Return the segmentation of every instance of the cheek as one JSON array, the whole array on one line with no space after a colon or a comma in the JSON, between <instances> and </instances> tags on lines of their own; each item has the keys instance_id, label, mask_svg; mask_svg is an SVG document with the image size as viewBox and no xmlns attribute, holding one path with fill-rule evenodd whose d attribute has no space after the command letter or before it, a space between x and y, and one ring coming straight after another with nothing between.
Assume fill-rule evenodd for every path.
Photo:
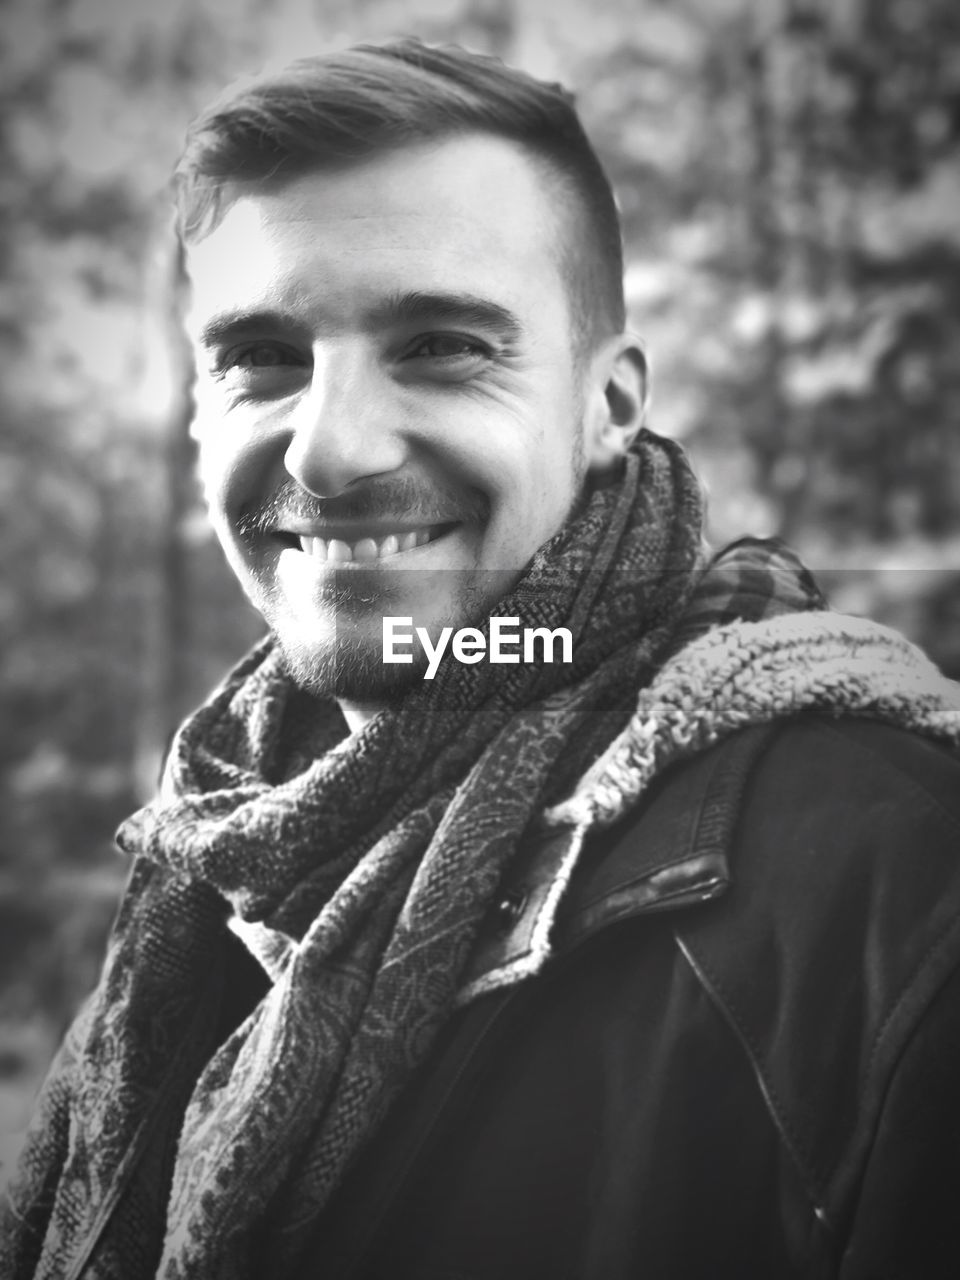
<instances>
[{"instance_id":1,"label":"cheek","mask_svg":"<svg viewBox=\"0 0 960 1280\"><path fill-rule=\"evenodd\" d=\"M197 469L206 500L213 513L223 513L228 517L253 498L263 497L265 486L280 478L274 474L278 467L282 470L282 452L275 437L269 431L258 431L255 426L236 415L228 419L207 409L200 401L192 430L198 449Z\"/></svg>"},{"instance_id":2,"label":"cheek","mask_svg":"<svg viewBox=\"0 0 960 1280\"><path fill-rule=\"evenodd\" d=\"M575 462L574 437L569 419L536 415L516 416L512 414L496 422L482 418L468 443L448 454L447 469L455 465L461 477L486 493L491 503L492 522L498 539L514 544L535 538L543 542L560 527L572 506L578 487Z\"/></svg>"}]
</instances>

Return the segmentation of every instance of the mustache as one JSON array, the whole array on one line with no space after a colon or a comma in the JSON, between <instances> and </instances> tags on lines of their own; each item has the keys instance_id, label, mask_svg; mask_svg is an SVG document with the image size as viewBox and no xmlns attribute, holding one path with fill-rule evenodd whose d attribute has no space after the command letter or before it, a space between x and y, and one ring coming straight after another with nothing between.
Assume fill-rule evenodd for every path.
<instances>
[{"instance_id":1,"label":"mustache","mask_svg":"<svg viewBox=\"0 0 960 1280\"><path fill-rule=\"evenodd\" d=\"M292 479L284 480L266 500L245 505L237 515L237 529L243 535L275 533L293 520L322 523L344 521L373 521L401 516L419 524L483 522L489 515L489 502L481 493L471 490L454 490L432 484L428 486L412 477L397 477L372 481L358 488L329 499L316 498Z\"/></svg>"}]
</instances>

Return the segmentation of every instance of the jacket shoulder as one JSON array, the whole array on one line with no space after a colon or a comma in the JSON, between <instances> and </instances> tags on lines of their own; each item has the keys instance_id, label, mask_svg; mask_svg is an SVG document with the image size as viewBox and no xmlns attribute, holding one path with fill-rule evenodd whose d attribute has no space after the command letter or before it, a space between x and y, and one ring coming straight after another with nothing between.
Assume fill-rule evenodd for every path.
<instances>
[{"instance_id":1,"label":"jacket shoulder","mask_svg":"<svg viewBox=\"0 0 960 1280\"><path fill-rule=\"evenodd\" d=\"M953 751L908 732L874 722L805 717L783 727L756 761L742 799L730 846L731 890L713 908L685 921L677 932L679 944L748 1055L781 1134L816 1203L835 1221L849 1212L897 1066L939 992L960 967L960 761Z\"/></svg>"}]
</instances>

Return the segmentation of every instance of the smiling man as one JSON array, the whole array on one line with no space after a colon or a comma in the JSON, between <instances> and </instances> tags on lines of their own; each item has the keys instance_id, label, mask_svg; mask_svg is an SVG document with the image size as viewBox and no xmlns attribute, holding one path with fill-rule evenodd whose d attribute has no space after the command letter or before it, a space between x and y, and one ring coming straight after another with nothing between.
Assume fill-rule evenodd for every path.
<instances>
[{"instance_id":1,"label":"smiling man","mask_svg":"<svg viewBox=\"0 0 960 1280\"><path fill-rule=\"evenodd\" d=\"M234 569L273 628L298 683L338 696L352 724L415 673L398 672L381 661L381 617L407 614L428 631L484 618L580 500L585 474L607 472L639 429L644 398L644 360L635 340L622 333L622 300L615 303L605 339L577 352L585 291L560 248L574 233L575 212L556 211L559 181L519 143L472 128L446 138L410 142L398 151L291 175L276 183L237 182L221 221L190 248L192 316L200 373L197 433L213 519Z\"/></svg>"},{"instance_id":2,"label":"smiling man","mask_svg":"<svg viewBox=\"0 0 960 1280\"><path fill-rule=\"evenodd\" d=\"M310 58L230 92L195 122L177 175L177 204L192 293L188 324L198 359L196 435L211 517L229 562L270 631L176 735L158 798L126 822L117 837L134 864L99 985L54 1064L4 1210L0 1270L12 1280L277 1280L471 1277L481 1280L947 1277L957 1269L951 1224L960 1187L960 760L960 695L896 633L828 611L812 578L782 544L746 539L709 558L702 548L700 491L679 447L644 428L645 356L624 323L621 247L613 194L565 92L479 55L403 41Z\"/></svg>"}]
</instances>

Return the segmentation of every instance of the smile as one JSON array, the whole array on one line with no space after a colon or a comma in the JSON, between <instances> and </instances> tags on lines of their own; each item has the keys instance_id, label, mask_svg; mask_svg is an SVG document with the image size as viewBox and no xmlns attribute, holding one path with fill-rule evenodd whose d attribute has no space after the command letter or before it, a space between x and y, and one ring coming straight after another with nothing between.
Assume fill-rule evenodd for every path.
<instances>
[{"instance_id":1,"label":"smile","mask_svg":"<svg viewBox=\"0 0 960 1280\"><path fill-rule=\"evenodd\" d=\"M402 530L375 537L367 536L352 541L344 538L297 535L292 542L305 554L322 562L340 564L355 562L371 562L427 545L441 537L456 526L449 524L439 524L414 529Z\"/></svg>"}]
</instances>

